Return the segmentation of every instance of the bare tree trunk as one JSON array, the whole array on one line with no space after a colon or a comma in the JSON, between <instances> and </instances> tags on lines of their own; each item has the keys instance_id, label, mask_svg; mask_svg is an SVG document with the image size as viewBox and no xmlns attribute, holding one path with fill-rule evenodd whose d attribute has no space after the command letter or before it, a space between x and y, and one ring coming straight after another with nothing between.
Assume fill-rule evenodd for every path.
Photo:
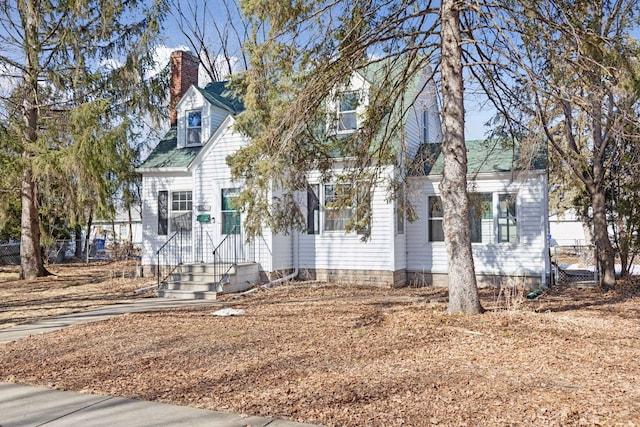
<instances>
[{"instance_id":1,"label":"bare tree trunk","mask_svg":"<svg viewBox=\"0 0 640 427\"><path fill-rule=\"evenodd\" d=\"M132 218L131 205L128 205L127 209L128 213L128 244L130 248L133 246L133 235Z\"/></svg>"},{"instance_id":2,"label":"bare tree trunk","mask_svg":"<svg viewBox=\"0 0 640 427\"><path fill-rule=\"evenodd\" d=\"M20 258L21 258L20 273L20 278L30 280L35 278L44 276L48 274L44 267L40 245L40 234L39 215L37 207L37 192L35 183L33 181L30 169L26 168L22 175L21 194L22 207L21 224Z\"/></svg>"},{"instance_id":3,"label":"bare tree trunk","mask_svg":"<svg viewBox=\"0 0 640 427\"><path fill-rule=\"evenodd\" d=\"M24 127L23 140L23 158L25 159L21 185L21 201L22 205L21 218L21 237L20 252L21 256L20 277L29 280L49 274L44 267L40 246L40 219L38 209L38 193L31 167L31 152L37 141L38 111L37 103L38 99L38 61L37 42L38 21L37 17L38 11L32 0L27 2L20 16L24 21L23 28L25 28L25 44L28 48L25 59L25 68L23 76L24 93L22 107L22 115Z\"/></svg>"},{"instance_id":4,"label":"bare tree trunk","mask_svg":"<svg viewBox=\"0 0 640 427\"><path fill-rule=\"evenodd\" d=\"M92 222L93 216L91 211L90 210L89 215L87 222L87 229L85 237L85 249L84 249L87 259L88 259L90 248L90 241Z\"/></svg>"},{"instance_id":5,"label":"bare tree trunk","mask_svg":"<svg viewBox=\"0 0 640 427\"><path fill-rule=\"evenodd\" d=\"M603 191L592 191L591 196L593 211L594 242L596 247L600 277L600 286L605 289L615 286L615 254L608 235L608 230L606 216L605 195Z\"/></svg>"},{"instance_id":6,"label":"bare tree trunk","mask_svg":"<svg viewBox=\"0 0 640 427\"><path fill-rule=\"evenodd\" d=\"M78 259L82 257L82 227L78 224L77 224L74 231L75 237L75 248L74 257ZM76 220L80 219L76 215Z\"/></svg>"},{"instance_id":7,"label":"bare tree trunk","mask_svg":"<svg viewBox=\"0 0 640 427\"><path fill-rule=\"evenodd\" d=\"M448 258L449 278L449 313L458 313L477 314L483 311L479 299L471 244L469 212L469 199L467 191L467 160L464 133L464 116L462 58L459 14L463 4L461 0L443 0L441 4L442 36L443 142L444 170L440 188L444 212L443 227Z\"/></svg>"}]
</instances>

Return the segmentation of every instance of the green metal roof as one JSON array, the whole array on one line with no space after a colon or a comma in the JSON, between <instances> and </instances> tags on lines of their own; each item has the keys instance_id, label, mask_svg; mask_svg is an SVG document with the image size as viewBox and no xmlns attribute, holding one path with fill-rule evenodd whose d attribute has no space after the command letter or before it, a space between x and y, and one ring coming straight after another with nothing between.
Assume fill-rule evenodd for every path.
<instances>
[{"instance_id":1,"label":"green metal roof","mask_svg":"<svg viewBox=\"0 0 640 427\"><path fill-rule=\"evenodd\" d=\"M222 81L220 82L210 82L205 88L195 87L209 103L234 115L244 111L244 106L241 100L237 99L231 90L227 88L228 81Z\"/></svg>"},{"instance_id":2,"label":"green metal roof","mask_svg":"<svg viewBox=\"0 0 640 427\"><path fill-rule=\"evenodd\" d=\"M184 147L179 149L177 147L177 127L173 126L153 150L148 157L140 167L140 169L157 169L180 168L187 168L203 146ZM234 96L232 92L227 87L227 81L209 83L205 88L194 86L195 89L199 91L207 102L233 115L237 114L244 110L242 102Z\"/></svg>"},{"instance_id":3,"label":"green metal roof","mask_svg":"<svg viewBox=\"0 0 640 427\"><path fill-rule=\"evenodd\" d=\"M181 149L177 149L177 126L172 126L171 128L150 154L139 169L185 168L188 167L191 162L196 156L202 147L201 146L193 147L186 147Z\"/></svg>"},{"instance_id":4,"label":"green metal roof","mask_svg":"<svg viewBox=\"0 0 640 427\"><path fill-rule=\"evenodd\" d=\"M506 172L527 169L534 169L541 170L545 169L544 155L535 155L530 165L523 165L521 160L519 147L494 140L472 140L465 143L467 152L467 166L469 174L500 172ZM418 154L416 160L418 174L431 175L442 175L444 168L444 162L440 144L424 144Z\"/></svg>"}]
</instances>

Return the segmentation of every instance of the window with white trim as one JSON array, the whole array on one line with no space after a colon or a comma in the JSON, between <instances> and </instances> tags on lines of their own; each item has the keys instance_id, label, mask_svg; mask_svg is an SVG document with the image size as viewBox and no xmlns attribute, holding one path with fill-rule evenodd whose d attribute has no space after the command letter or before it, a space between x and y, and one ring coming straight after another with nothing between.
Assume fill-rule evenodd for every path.
<instances>
[{"instance_id":1,"label":"window with white trim","mask_svg":"<svg viewBox=\"0 0 640 427\"><path fill-rule=\"evenodd\" d=\"M181 231L187 231L192 229L192 191L176 191L171 193L171 228L172 232L180 230Z\"/></svg>"},{"instance_id":2,"label":"window with white trim","mask_svg":"<svg viewBox=\"0 0 640 427\"><path fill-rule=\"evenodd\" d=\"M359 93L356 91L352 91L348 92L343 92L338 95L337 110L338 128L338 132L351 132L357 130L358 125L357 120L357 110L359 103Z\"/></svg>"},{"instance_id":3,"label":"window with white trim","mask_svg":"<svg viewBox=\"0 0 640 427\"><path fill-rule=\"evenodd\" d=\"M222 228L222 234L240 234L240 214L236 205L236 199L240 192L240 188L223 188L221 195L221 206Z\"/></svg>"},{"instance_id":4,"label":"window with white trim","mask_svg":"<svg viewBox=\"0 0 640 427\"><path fill-rule=\"evenodd\" d=\"M472 243L490 243L494 241L493 207L493 197L492 193L469 193L470 205L470 213L471 239Z\"/></svg>"},{"instance_id":5,"label":"window with white trim","mask_svg":"<svg viewBox=\"0 0 640 427\"><path fill-rule=\"evenodd\" d=\"M201 145L202 115L201 110L195 110L193 111L188 111L187 114L186 141L186 146L197 145Z\"/></svg>"},{"instance_id":6,"label":"window with white trim","mask_svg":"<svg viewBox=\"0 0 640 427\"><path fill-rule=\"evenodd\" d=\"M470 193L469 197L470 231L472 243L480 243L487 244L496 242L501 243L517 243L517 235L516 194ZM444 242L443 223L443 212L442 201L439 196L429 196L428 201L428 242ZM498 213L494 218L494 211Z\"/></svg>"},{"instance_id":7,"label":"window with white trim","mask_svg":"<svg viewBox=\"0 0 640 427\"><path fill-rule=\"evenodd\" d=\"M498 232L498 242L517 243L517 237L516 194L498 194L498 216L497 220Z\"/></svg>"},{"instance_id":8,"label":"window with white trim","mask_svg":"<svg viewBox=\"0 0 640 427\"><path fill-rule=\"evenodd\" d=\"M430 196L428 199L428 240L431 242L444 242L443 221L443 210L442 201L439 196Z\"/></svg>"},{"instance_id":9,"label":"window with white trim","mask_svg":"<svg viewBox=\"0 0 640 427\"><path fill-rule=\"evenodd\" d=\"M323 208L324 212L324 224L323 231L344 231L353 214L353 208L350 203L347 207L342 197L349 192L350 184L326 184L324 187L324 204Z\"/></svg>"}]
</instances>

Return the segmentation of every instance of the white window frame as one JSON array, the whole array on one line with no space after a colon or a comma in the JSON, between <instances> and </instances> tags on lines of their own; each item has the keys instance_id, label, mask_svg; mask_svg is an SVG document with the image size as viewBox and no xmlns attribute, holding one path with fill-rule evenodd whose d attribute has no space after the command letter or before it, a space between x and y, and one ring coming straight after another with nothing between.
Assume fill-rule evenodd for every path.
<instances>
[{"instance_id":1,"label":"white window frame","mask_svg":"<svg viewBox=\"0 0 640 427\"><path fill-rule=\"evenodd\" d=\"M170 220L170 231L171 233L180 229L187 231L192 230L193 226L192 222L193 202L193 192L190 190L180 190L176 191L171 191L170 196L170 212L169 216ZM179 227L175 219L183 215L189 215L182 218L186 218L189 220L182 223L183 227Z\"/></svg>"},{"instance_id":2,"label":"white window frame","mask_svg":"<svg viewBox=\"0 0 640 427\"><path fill-rule=\"evenodd\" d=\"M353 203L348 207L341 209L329 207L327 206L338 198L336 189L339 187L350 187L350 184L342 183L328 183L322 185L322 217L323 221L322 228L323 233L328 233L345 232L347 224L355 213L355 208ZM340 228L333 227L329 229L327 228L329 223L334 223L343 224ZM329 220L328 217L333 214L336 218ZM331 191L331 197L329 197L328 191ZM329 190L330 187L333 190Z\"/></svg>"},{"instance_id":3,"label":"white window frame","mask_svg":"<svg viewBox=\"0 0 640 427\"><path fill-rule=\"evenodd\" d=\"M352 90L348 91L342 91L337 94L336 104L337 124L337 134L349 134L357 131L359 127L358 118L358 109L362 103L360 91L356 90ZM342 101L342 97L354 95L356 103L353 109L345 110L342 109L343 105ZM343 127L344 120L342 120L343 116L353 116L353 127Z\"/></svg>"},{"instance_id":4,"label":"white window frame","mask_svg":"<svg viewBox=\"0 0 640 427\"><path fill-rule=\"evenodd\" d=\"M491 217L489 218L485 218L484 211L480 212L479 218L475 219L471 216L475 213L475 206L473 206L474 201L470 200L470 207L471 236L472 244L476 245L489 244L496 242L496 235L495 213L494 215L495 208L494 193L490 192L469 192L470 199L475 197L486 199L479 202L482 203L486 201L490 203L489 208L486 212L490 213ZM473 228L475 224L480 226L479 232L480 240L474 240L474 232ZM483 228L488 224L490 224L490 230L487 234L483 233ZM488 236L489 241L483 241L484 236Z\"/></svg>"},{"instance_id":5,"label":"white window frame","mask_svg":"<svg viewBox=\"0 0 640 427\"><path fill-rule=\"evenodd\" d=\"M202 109L197 109L195 110L191 110L186 112L186 117L185 146L196 146L202 144ZM199 123L196 125L192 125L191 117L196 114L200 115L199 116ZM191 134L197 135L192 138Z\"/></svg>"},{"instance_id":6,"label":"white window frame","mask_svg":"<svg viewBox=\"0 0 640 427\"><path fill-rule=\"evenodd\" d=\"M221 232L223 235L232 234L240 234L240 212L236 206L232 206L233 200L239 196L240 192L240 188L231 187L227 188L222 188L220 192L221 198L221 202L220 206L221 210L221 225L222 229ZM229 233L229 231L234 231L233 233Z\"/></svg>"},{"instance_id":7,"label":"white window frame","mask_svg":"<svg viewBox=\"0 0 640 427\"><path fill-rule=\"evenodd\" d=\"M511 244L518 243L520 234L518 216L518 198L516 193L497 193L495 207L495 238L497 243L502 244ZM506 212L502 210L502 205L504 198L509 198L505 201L510 204L507 208ZM504 228L507 232L507 236L505 240L502 231ZM511 205L513 208L513 215L509 212Z\"/></svg>"},{"instance_id":8,"label":"white window frame","mask_svg":"<svg viewBox=\"0 0 640 427\"><path fill-rule=\"evenodd\" d=\"M484 218L481 214L480 223L480 237L488 236L489 241L472 241L472 245L503 244L515 244L519 243L520 233L518 215L519 205L517 193L495 192L475 192L469 194L478 195L492 196L485 201L491 201L491 218ZM442 202L439 195L429 195L427 198L427 242L432 243L442 243L444 240L444 235L442 231L442 239L434 240L433 224L439 222L441 231L442 229L443 216L433 216L431 207L432 199L439 199L442 208ZM501 204L505 201L505 198L509 198L506 201L512 209L512 214L508 211L504 212ZM486 224L482 223L488 221L491 223L491 230L487 233L483 234L482 229ZM507 236L503 236L503 230L506 230ZM471 238L473 239L473 231L471 231ZM473 221L470 225L473 227ZM439 213L443 215L443 211Z\"/></svg>"},{"instance_id":9,"label":"white window frame","mask_svg":"<svg viewBox=\"0 0 640 427\"><path fill-rule=\"evenodd\" d=\"M440 196L436 195L431 195L427 197L427 238L428 242L433 243L444 243L443 221L444 211L442 204L442 200ZM440 207L439 216L432 216L432 201L439 201ZM437 225L435 224L439 224L439 230L441 234L442 238L438 236L437 240L434 240L435 233L433 231L432 225Z\"/></svg>"}]
</instances>

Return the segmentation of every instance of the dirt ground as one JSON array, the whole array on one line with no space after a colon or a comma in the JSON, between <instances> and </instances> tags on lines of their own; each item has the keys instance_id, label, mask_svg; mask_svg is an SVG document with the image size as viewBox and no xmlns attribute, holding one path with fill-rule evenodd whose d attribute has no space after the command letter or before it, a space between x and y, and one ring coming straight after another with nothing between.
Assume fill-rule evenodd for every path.
<instances>
[{"instance_id":1,"label":"dirt ground","mask_svg":"<svg viewBox=\"0 0 640 427\"><path fill-rule=\"evenodd\" d=\"M556 288L531 301L519 293L485 289L481 291L485 313L478 316L447 315L445 290L428 288L385 289L341 284L298 283L261 291L242 298L223 297L229 308L245 310L241 315L226 318L212 315L218 307L183 308L169 311L127 315L105 321L73 327L0 346L0 381L42 385L56 388L153 400L244 414L271 416L331 426L525 425L564 426L640 426L640 284L631 280L606 293L588 289ZM113 293L106 287L99 290L112 297L109 302L129 296L123 284L115 284ZM84 287L81 279L72 279L79 284L62 288L74 292ZM0 299L7 305L5 284L0 278ZM36 296L33 303L48 306L46 299ZM23 320L17 307L14 314Z\"/></svg>"}]
</instances>

